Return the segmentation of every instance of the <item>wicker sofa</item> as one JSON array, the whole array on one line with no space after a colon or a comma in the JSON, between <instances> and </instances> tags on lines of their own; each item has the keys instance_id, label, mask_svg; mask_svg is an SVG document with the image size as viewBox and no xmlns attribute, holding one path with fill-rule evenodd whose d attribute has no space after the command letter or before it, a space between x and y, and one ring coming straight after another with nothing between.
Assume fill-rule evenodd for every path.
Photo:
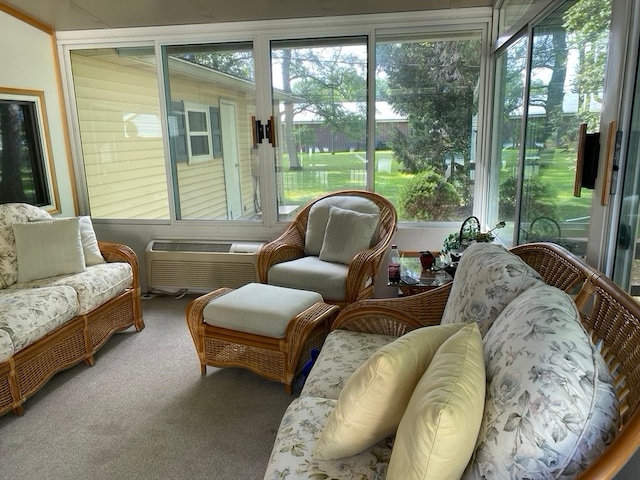
<instances>
[{"instance_id":1,"label":"wicker sofa","mask_svg":"<svg viewBox=\"0 0 640 480\"><path fill-rule=\"evenodd\" d=\"M0 415L12 410L17 415L24 413L23 403L56 373L81 361L93 366L95 353L113 333L134 326L138 332L144 328L141 311L136 252L124 245L97 241L89 218L53 219L45 210L23 203L0 204Z\"/></svg>"},{"instance_id":2,"label":"wicker sofa","mask_svg":"<svg viewBox=\"0 0 640 480\"><path fill-rule=\"evenodd\" d=\"M496 245L474 244L465 253L453 283L419 295L395 299L369 299L349 305L339 314L302 390L284 413L264 478L400 479L429 478L570 478L593 479L613 478L640 445L640 306L600 272L589 267L555 244L533 243L506 250Z\"/></svg>"}]
</instances>

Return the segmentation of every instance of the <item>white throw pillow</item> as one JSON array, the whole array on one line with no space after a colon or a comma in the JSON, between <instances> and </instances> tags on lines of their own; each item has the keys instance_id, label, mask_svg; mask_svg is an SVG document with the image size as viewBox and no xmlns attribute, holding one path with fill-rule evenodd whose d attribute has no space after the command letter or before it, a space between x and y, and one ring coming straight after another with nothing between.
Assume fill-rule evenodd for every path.
<instances>
[{"instance_id":1,"label":"white throw pillow","mask_svg":"<svg viewBox=\"0 0 640 480\"><path fill-rule=\"evenodd\" d=\"M90 216L80 216L80 229L81 239L85 261L86 266L89 266L104 263L106 262L100 251Z\"/></svg>"},{"instance_id":2,"label":"white throw pillow","mask_svg":"<svg viewBox=\"0 0 640 480\"><path fill-rule=\"evenodd\" d=\"M80 221L78 217L65 219L12 224L15 237L18 265L18 279L19 283L65 274L81 272L85 270L85 262L80 233Z\"/></svg>"},{"instance_id":3,"label":"white throw pillow","mask_svg":"<svg viewBox=\"0 0 640 480\"><path fill-rule=\"evenodd\" d=\"M441 345L449 338L466 325L461 323L426 327L412 331L383 347L376 352L350 376L339 396L337 404L315 446L314 457L318 459L334 459L354 455L363 451L383 439L395 433L415 388Z\"/></svg>"},{"instance_id":4,"label":"white throw pillow","mask_svg":"<svg viewBox=\"0 0 640 480\"><path fill-rule=\"evenodd\" d=\"M329 216L321 250L319 256L320 260L331 262L342 263L348 265L353 259L356 254L370 247L372 237L377 227L379 220L379 214L368 214L340 208L332 205L329 211Z\"/></svg>"},{"instance_id":5,"label":"white throw pillow","mask_svg":"<svg viewBox=\"0 0 640 480\"><path fill-rule=\"evenodd\" d=\"M439 349L414 391L398 428L387 473L386 480L423 480L428 479L459 480L473 452L483 415L485 392L485 371L483 347L480 332L476 323L471 323L452 335Z\"/></svg>"}]
</instances>

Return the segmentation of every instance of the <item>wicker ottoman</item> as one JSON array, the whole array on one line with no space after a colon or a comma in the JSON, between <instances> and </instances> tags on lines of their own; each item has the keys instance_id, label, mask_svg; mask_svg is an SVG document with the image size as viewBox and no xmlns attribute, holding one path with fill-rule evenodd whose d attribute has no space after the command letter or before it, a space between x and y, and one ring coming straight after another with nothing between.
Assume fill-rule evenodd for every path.
<instances>
[{"instance_id":1,"label":"wicker ottoman","mask_svg":"<svg viewBox=\"0 0 640 480\"><path fill-rule=\"evenodd\" d=\"M201 365L201 373L205 376L207 365L216 367L237 366L246 368L266 378L283 382L287 392L292 393L292 382L308 358L313 348L320 349L338 312L338 307L324 303L321 296L317 293L256 283L251 283L237 289L222 288L197 298L191 302L186 311L186 318Z\"/></svg>"}]
</instances>

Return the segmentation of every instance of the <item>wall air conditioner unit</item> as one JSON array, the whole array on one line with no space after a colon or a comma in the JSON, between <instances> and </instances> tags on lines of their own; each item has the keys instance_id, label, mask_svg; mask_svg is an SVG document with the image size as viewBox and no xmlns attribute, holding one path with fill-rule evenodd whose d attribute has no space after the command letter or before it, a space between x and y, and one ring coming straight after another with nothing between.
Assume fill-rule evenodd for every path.
<instances>
[{"instance_id":1,"label":"wall air conditioner unit","mask_svg":"<svg viewBox=\"0 0 640 480\"><path fill-rule=\"evenodd\" d=\"M146 278L148 291L162 291L175 292L184 290L200 293L205 293L221 287L237 288L248 283L259 281L256 268L257 262L257 251L263 243L241 242L221 242L162 240L152 240L147 247L145 253Z\"/></svg>"}]
</instances>

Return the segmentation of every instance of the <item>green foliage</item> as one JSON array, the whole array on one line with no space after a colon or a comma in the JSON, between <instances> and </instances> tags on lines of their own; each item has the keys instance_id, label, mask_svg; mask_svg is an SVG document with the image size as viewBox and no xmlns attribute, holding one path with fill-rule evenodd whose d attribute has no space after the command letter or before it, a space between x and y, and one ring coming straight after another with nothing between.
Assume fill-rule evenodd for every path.
<instances>
[{"instance_id":1,"label":"green foliage","mask_svg":"<svg viewBox=\"0 0 640 480\"><path fill-rule=\"evenodd\" d=\"M462 158L461 163L453 166L452 179L467 177L470 164L473 116L477 114L476 89L480 71L478 61L481 50L481 40L466 40L412 42L382 45L378 47L378 65L387 75L388 90L384 99L388 101L396 111L406 117L409 123L409 134L396 131L389 141L396 157L403 165L403 172L416 173L428 170L443 174L454 157ZM462 191L464 204L471 201L467 191Z\"/></svg>"},{"instance_id":2,"label":"green foliage","mask_svg":"<svg viewBox=\"0 0 640 480\"><path fill-rule=\"evenodd\" d=\"M523 199L524 206L523 211L529 219L534 219L542 216L546 217L557 218L558 214L557 207L553 201L556 195L552 185L541 181L539 177L535 177L526 181ZM499 212L501 218L514 218L517 192L517 186L515 177L509 176L501 185L499 203Z\"/></svg>"},{"instance_id":3,"label":"green foliage","mask_svg":"<svg viewBox=\"0 0 640 480\"><path fill-rule=\"evenodd\" d=\"M450 220L452 215L456 212L461 200L460 196L454 187L441 175L433 171L429 170L414 177L407 182L400 192L398 200L402 218L406 220L421 221L443 221Z\"/></svg>"}]
</instances>

